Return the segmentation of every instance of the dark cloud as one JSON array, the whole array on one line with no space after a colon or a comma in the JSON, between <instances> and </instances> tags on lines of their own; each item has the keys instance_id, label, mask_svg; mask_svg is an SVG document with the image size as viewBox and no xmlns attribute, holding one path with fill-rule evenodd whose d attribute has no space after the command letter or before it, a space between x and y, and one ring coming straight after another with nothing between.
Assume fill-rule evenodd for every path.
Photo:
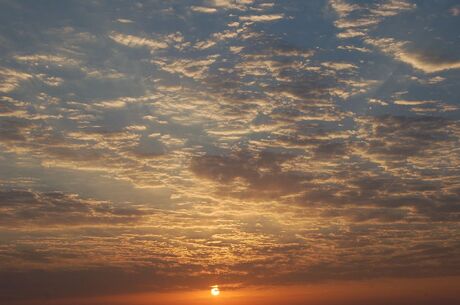
<instances>
[{"instance_id":1,"label":"dark cloud","mask_svg":"<svg viewBox=\"0 0 460 305\"><path fill-rule=\"evenodd\" d=\"M111 224L137 222L145 215L149 214L148 210L143 210L136 208L120 206L116 206L108 202L81 199L78 195L72 194L66 194L59 192L34 192L27 190L0 190L0 208L3 212L1 217L3 225L8 227L12 225L16 226L41 225L39 226L77 225L82 224L91 225Z\"/></svg>"},{"instance_id":2,"label":"dark cloud","mask_svg":"<svg viewBox=\"0 0 460 305\"><path fill-rule=\"evenodd\" d=\"M47 299L70 297L83 297L116 294L121 291L133 293L136 292L142 292L153 289L157 291L166 291L172 287L176 287L186 285L190 285L191 281L190 277L184 275L182 277L166 275L158 269L151 269L137 270L133 272L127 272L121 269L115 268L97 268L86 270L70 270L54 271L34 270L26 273L14 271L3 271L1 274L1 281L0 296L4 302L10 302L18 300L42 299L45 303ZM197 267L179 265L174 268L192 273ZM202 279L193 284L198 286L206 285L209 279ZM138 286L140 280L143 284Z\"/></svg>"},{"instance_id":3,"label":"dark cloud","mask_svg":"<svg viewBox=\"0 0 460 305\"><path fill-rule=\"evenodd\" d=\"M25 140L25 132L33 126L33 123L28 120L14 117L4 117L0 122L0 140L5 141L18 141Z\"/></svg>"},{"instance_id":4,"label":"dark cloud","mask_svg":"<svg viewBox=\"0 0 460 305\"><path fill-rule=\"evenodd\" d=\"M248 185L243 195L238 193L238 196L247 196L257 198L275 198L285 194L295 193L303 189L302 183L313 178L307 173L292 171L288 172L282 171L281 167L284 162L294 157L293 155L287 154L268 152L252 153L244 151L229 155L207 155L194 158L191 163L191 169L193 173L200 177L215 181L223 185L230 184L238 178L243 179Z\"/></svg>"},{"instance_id":5,"label":"dark cloud","mask_svg":"<svg viewBox=\"0 0 460 305\"><path fill-rule=\"evenodd\" d=\"M447 120L441 117L412 117L390 116L385 116L367 121L363 121L362 129L368 132L367 137L367 141L369 142L368 153L373 154L380 155L389 159L399 160L413 156L421 156L430 154L435 150L443 152L443 146L458 141L458 135L454 132L457 122Z\"/></svg>"}]
</instances>

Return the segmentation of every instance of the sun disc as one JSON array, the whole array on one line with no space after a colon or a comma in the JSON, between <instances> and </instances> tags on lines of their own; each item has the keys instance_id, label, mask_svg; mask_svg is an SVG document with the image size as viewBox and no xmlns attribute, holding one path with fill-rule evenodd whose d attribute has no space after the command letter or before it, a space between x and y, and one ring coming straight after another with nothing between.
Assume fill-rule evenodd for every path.
<instances>
[{"instance_id":1,"label":"sun disc","mask_svg":"<svg viewBox=\"0 0 460 305\"><path fill-rule=\"evenodd\" d=\"M215 287L214 285L212 289L211 290L211 295L214 296L218 296L220 293L220 291L217 285Z\"/></svg>"}]
</instances>

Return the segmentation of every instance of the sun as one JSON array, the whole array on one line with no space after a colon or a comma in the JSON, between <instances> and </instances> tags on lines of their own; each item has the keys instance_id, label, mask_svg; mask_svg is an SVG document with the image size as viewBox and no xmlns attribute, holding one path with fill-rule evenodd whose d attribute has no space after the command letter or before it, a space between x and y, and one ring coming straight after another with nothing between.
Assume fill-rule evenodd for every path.
<instances>
[{"instance_id":1,"label":"sun","mask_svg":"<svg viewBox=\"0 0 460 305\"><path fill-rule=\"evenodd\" d=\"M215 286L210 286L212 287L211 290L211 295L214 296L218 296L220 295L220 291L218 287L218 285L213 285Z\"/></svg>"}]
</instances>

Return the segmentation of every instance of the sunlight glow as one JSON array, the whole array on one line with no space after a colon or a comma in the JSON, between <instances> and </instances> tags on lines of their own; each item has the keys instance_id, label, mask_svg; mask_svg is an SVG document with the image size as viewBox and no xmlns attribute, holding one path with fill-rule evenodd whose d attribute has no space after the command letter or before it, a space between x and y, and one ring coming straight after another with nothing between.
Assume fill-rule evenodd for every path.
<instances>
[{"instance_id":1,"label":"sunlight glow","mask_svg":"<svg viewBox=\"0 0 460 305\"><path fill-rule=\"evenodd\" d=\"M218 296L220 293L220 289L219 291L218 285L214 285L213 287L212 285L211 294L213 296Z\"/></svg>"}]
</instances>

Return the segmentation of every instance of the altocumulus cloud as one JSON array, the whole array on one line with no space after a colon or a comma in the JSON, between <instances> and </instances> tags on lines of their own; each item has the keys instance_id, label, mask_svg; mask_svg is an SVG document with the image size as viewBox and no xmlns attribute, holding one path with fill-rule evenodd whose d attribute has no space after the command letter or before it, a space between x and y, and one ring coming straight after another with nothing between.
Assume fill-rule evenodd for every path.
<instances>
[{"instance_id":1,"label":"altocumulus cloud","mask_svg":"<svg viewBox=\"0 0 460 305\"><path fill-rule=\"evenodd\" d=\"M385 0L369 1L286 1L272 3L248 0L218 0L210 1L68 2L64 4L23 1L0 3L3 25L0 29L0 209L0 303L17 298L78 296L176 289L201 289L219 277L219 285L234 287L248 285L301 284L333 280L357 280L384 277L434 277L459 275L460 162L459 85L458 32L459 22L454 1L438 1L436 7L426 1ZM75 286L76 277L87 284Z\"/></svg>"}]
</instances>

